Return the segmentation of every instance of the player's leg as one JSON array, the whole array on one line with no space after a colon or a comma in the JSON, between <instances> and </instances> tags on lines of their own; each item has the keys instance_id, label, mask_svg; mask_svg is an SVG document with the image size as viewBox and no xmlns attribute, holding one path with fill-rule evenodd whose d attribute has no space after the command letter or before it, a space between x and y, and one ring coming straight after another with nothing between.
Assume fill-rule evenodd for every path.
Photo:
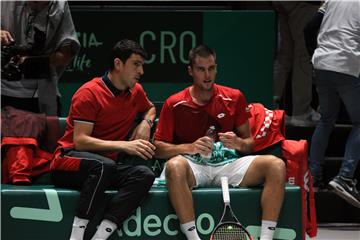
<instances>
[{"instance_id":1,"label":"player's leg","mask_svg":"<svg viewBox=\"0 0 360 240\"><path fill-rule=\"evenodd\" d=\"M181 156L176 156L167 161L166 166L166 177L169 194L170 200L174 208L181 223L187 222L194 219L194 215L192 197L191 188L195 186L196 183L194 175L187 160Z\"/></svg>"},{"instance_id":2,"label":"player's leg","mask_svg":"<svg viewBox=\"0 0 360 240\"><path fill-rule=\"evenodd\" d=\"M108 239L119 226L120 229L122 222L129 217L131 213L135 211L147 194L153 183L155 178L154 173L146 166L139 165L137 166L133 166L121 164L117 164L116 173L111 182L110 188L117 190L117 193L111 198L107 204L107 207L105 211L104 217L92 239L93 240Z\"/></svg>"},{"instance_id":3,"label":"player's leg","mask_svg":"<svg viewBox=\"0 0 360 240\"><path fill-rule=\"evenodd\" d=\"M73 188L81 191L78 205L76 211L70 238L72 240L82 240L88 223L95 215L100 206L103 202L105 194L105 191L108 187L112 178L116 172L116 163L112 160L97 154L86 152L81 152L70 149L64 150L63 154L59 156L61 165L51 171L53 183L58 187Z\"/></svg>"},{"instance_id":4,"label":"player's leg","mask_svg":"<svg viewBox=\"0 0 360 240\"><path fill-rule=\"evenodd\" d=\"M197 233L195 223L195 216L194 212L192 195L191 190L196 184L196 180L193 172L187 159L182 156L176 156L167 161L165 171L170 200L172 204L179 219L182 232L187 236L187 239L195 240L200 239Z\"/></svg>"},{"instance_id":5,"label":"player's leg","mask_svg":"<svg viewBox=\"0 0 360 240\"><path fill-rule=\"evenodd\" d=\"M260 156L257 156L249 167L240 185L248 187L255 186L263 183L264 187L261 200L261 204L263 209L263 219L270 220L277 220L279 215L283 200L284 195L285 179L286 170L284 161L274 156L270 155L264 155Z\"/></svg>"},{"instance_id":6,"label":"player's leg","mask_svg":"<svg viewBox=\"0 0 360 240\"><path fill-rule=\"evenodd\" d=\"M285 189L285 184L286 170L284 161L274 156L270 155L265 155L261 156L257 156L251 164L247 170L243 179L239 185L249 187L258 185L263 183L264 187L261 197L262 217L262 221L261 240L272 239L277 222L281 209L283 201Z\"/></svg>"}]
</instances>

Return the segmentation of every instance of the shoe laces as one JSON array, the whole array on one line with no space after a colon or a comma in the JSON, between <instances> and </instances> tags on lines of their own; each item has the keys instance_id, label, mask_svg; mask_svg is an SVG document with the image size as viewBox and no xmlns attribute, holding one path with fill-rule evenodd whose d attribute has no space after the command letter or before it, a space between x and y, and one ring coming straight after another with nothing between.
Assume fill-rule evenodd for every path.
<instances>
[{"instance_id":1,"label":"shoe laces","mask_svg":"<svg viewBox=\"0 0 360 240\"><path fill-rule=\"evenodd\" d=\"M350 184L355 187L357 184L357 180L356 179L352 179L350 180L346 180L344 181Z\"/></svg>"},{"instance_id":2,"label":"shoe laces","mask_svg":"<svg viewBox=\"0 0 360 240\"><path fill-rule=\"evenodd\" d=\"M355 179L354 178L351 182L354 187L357 185L357 180ZM356 189L356 188L355 187L355 189Z\"/></svg>"},{"instance_id":3,"label":"shoe laces","mask_svg":"<svg viewBox=\"0 0 360 240\"><path fill-rule=\"evenodd\" d=\"M338 176L339 180L345 183L354 187L357 185L357 180L355 179L344 179L343 177L339 176L339 178Z\"/></svg>"}]
</instances>

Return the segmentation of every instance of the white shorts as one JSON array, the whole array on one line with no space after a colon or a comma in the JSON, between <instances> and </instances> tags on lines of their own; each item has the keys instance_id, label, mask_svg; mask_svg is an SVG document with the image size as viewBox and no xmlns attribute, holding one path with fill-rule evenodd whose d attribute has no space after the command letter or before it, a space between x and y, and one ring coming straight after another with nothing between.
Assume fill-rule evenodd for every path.
<instances>
[{"instance_id":1,"label":"white shorts","mask_svg":"<svg viewBox=\"0 0 360 240\"><path fill-rule=\"evenodd\" d=\"M239 186L243 179L249 167L253 161L258 155L250 155L248 156L242 157L234 161L224 165L218 166L212 166L197 164L188 159L184 158L189 164L192 170L195 177L196 183L195 187L221 186L221 177L227 176L229 184L235 187ZM166 163L160 178L165 180Z\"/></svg>"}]
</instances>

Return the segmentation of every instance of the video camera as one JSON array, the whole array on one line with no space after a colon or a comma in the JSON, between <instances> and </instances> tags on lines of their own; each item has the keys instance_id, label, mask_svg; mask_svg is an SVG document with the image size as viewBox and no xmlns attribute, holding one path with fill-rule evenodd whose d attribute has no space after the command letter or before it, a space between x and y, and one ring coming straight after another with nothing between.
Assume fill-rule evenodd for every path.
<instances>
[{"instance_id":1,"label":"video camera","mask_svg":"<svg viewBox=\"0 0 360 240\"><path fill-rule=\"evenodd\" d=\"M50 74L49 63L49 57L40 55L44 47L46 37L44 33L36 28L34 28L35 33L34 36L34 42L30 42L25 45L17 45L13 42L12 44L8 45L1 45L1 79L5 79L9 81L18 81L22 79L39 79L48 78Z\"/></svg>"}]
</instances>

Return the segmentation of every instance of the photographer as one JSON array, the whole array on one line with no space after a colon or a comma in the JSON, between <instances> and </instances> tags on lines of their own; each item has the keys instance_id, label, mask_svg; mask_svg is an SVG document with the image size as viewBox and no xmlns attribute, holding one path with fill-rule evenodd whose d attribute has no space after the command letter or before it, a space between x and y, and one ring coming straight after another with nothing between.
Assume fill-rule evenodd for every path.
<instances>
[{"instance_id":1,"label":"photographer","mask_svg":"<svg viewBox=\"0 0 360 240\"><path fill-rule=\"evenodd\" d=\"M16 108L37 113L45 113L48 115L60 115L60 95L57 84L61 75L79 49L80 45L76 33L71 16L67 1L1 1L1 58L2 62L1 67L1 106L12 106Z\"/></svg>"}]
</instances>

